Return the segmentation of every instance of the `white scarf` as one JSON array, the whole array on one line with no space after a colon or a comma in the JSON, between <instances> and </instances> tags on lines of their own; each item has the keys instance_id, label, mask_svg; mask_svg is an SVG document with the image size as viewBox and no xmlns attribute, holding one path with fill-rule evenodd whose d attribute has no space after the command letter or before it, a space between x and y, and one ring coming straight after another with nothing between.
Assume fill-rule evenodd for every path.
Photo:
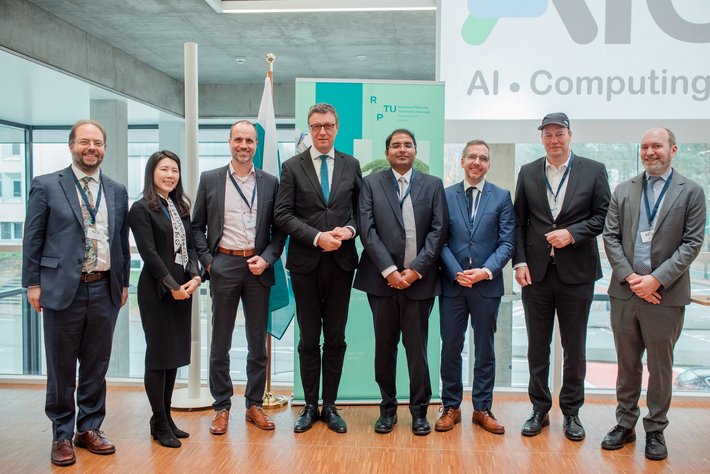
<instances>
[{"instance_id":1,"label":"white scarf","mask_svg":"<svg viewBox=\"0 0 710 474\"><path fill-rule=\"evenodd\" d=\"M177 255L179 251L181 256L180 259L184 271L186 269L188 261L187 247L185 230L181 219L176 207L170 198L167 198L167 204L168 210L173 230L173 234L174 254Z\"/></svg>"}]
</instances>

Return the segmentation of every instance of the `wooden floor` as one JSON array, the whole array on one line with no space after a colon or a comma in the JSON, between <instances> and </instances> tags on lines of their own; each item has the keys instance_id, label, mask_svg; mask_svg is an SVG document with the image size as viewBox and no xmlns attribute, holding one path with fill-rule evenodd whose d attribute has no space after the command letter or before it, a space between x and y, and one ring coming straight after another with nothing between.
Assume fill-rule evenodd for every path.
<instances>
[{"instance_id":1,"label":"wooden floor","mask_svg":"<svg viewBox=\"0 0 710 474\"><path fill-rule=\"evenodd\" d=\"M490 434L471 424L470 399L465 403L463 422L450 432L418 437L411 435L410 418L406 405L399 408L399 423L389 435L377 435L372 429L379 410L374 406L343 406L340 413L348 423L348 434L331 433L322 422L306 433L293 434L292 425L298 413L298 406L269 411L278 426L274 432L261 431L243 420L242 397L235 397L228 435L214 436L208 432L212 411L178 412L174 414L177 424L191 434L180 449L164 448L150 438L148 430L149 406L142 388L113 387L109 389L107 417L102 428L118 447L115 456L98 456L78 448L76 465L64 468L52 467L49 458L51 438L50 424L43 413L44 389L42 385L0 384L0 473L60 472L177 473L204 474L213 472L234 473L435 473L522 473L651 472L710 473L710 403L674 402L669 415L670 425L666 431L669 458L658 463L644 459L644 437L641 421L637 427L638 441L618 451L602 451L599 446L604 434L614 425L614 404L610 402L587 402L580 414L588 438L579 444L566 440L562 434L560 410L551 411L551 426L534 438L521 437L519 430L530 409L526 395L496 395L494 412L508 430L504 437ZM438 407L431 406L428 417L433 426Z\"/></svg>"}]
</instances>

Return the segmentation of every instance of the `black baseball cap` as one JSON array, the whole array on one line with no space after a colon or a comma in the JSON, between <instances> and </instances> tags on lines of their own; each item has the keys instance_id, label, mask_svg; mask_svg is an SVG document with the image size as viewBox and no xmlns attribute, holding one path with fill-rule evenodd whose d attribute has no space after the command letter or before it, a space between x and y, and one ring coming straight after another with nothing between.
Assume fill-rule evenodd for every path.
<instances>
[{"instance_id":1,"label":"black baseball cap","mask_svg":"<svg viewBox=\"0 0 710 474\"><path fill-rule=\"evenodd\" d=\"M543 119L541 124L538 128L538 130L543 130L545 126L552 124L560 125L570 129L570 124L568 116L564 113L559 112L557 113L551 113L546 115Z\"/></svg>"}]
</instances>

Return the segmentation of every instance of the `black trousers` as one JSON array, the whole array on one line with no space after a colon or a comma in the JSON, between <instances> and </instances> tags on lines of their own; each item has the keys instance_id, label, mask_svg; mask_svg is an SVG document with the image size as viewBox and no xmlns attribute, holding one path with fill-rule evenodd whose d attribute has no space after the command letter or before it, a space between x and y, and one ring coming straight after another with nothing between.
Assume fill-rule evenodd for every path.
<instances>
[{"instance_id":1,"label":"black trousers","mask_svg":"<svg viewBox=\"0 0 710 474\"><path fill-rule=\"evenodd\" d=\"M305 403L310 404L317 404L319 399L319 386L322 372L322 399L324 403L332 403L336 402L346 348L345 333L351 289L354 271L343 270L338 264L331 253L326 252L322 255L319 263L313 271L308 273L290 273L296 305L296 312L300 333L298 348L301 380L304 391ZM320 346L322 331L323 343L322 356Z\"/></svg>"},{"instance_id":2,"label":"black trousers","mask_svg":"<svg viewBox=\"0 0 710 474\"><path fill-rule=\"evenodd\" d=\"M90 283L81 282L70 306L58 312L44 307L43 318L47 368L47 382L45 412L52 422L53 440L69 439L73 437L75 419L77 431L100 429L105 416L106 383L105 378L109 365L115 325L120 307L113 304L110 293L110 278ZM75 390L78 416L76 412L74 398ZM79 366L77 387L77 361Z\"/></svg>"},{"instance_id":3,"label":"black trousers","mask_svg":"<svg viewBox=\"0 0 710 474\"><path fill-rule=\"evenodd\" d=\"M246 366L247 380L245 392L245 404L247 408L254 405L261 406L265 387L267 362L266 341L265 342L268 314L268 306L270 287L263 285L260 279L248 270L247 258L217 253L212 263L210 275L210 289L212 301L212 333L209 375L210 390L214 400L213 406L214 410L231 409L231 398L233 394L233 386L230 374L230 353L237 310L241 299L244 306L245 327L248 353Z\"/></svg>"},{"instance_id":4,"label":"black trousers","mask_svg":"<svg viewBox=\"0 0 710 474\"><path fill-rule=\"evenodd\" d=\"M368 299L373 313L375 338L375 375L382 397L380 412L382 416L392 417L397 411L396 377L398 345L401 335L406 354L409 375L410 411L413 417L425 417L432 394L427 355L428 337L428 321L435 299L411 300L400 291L392 296L375 296L368 293Z\"/></svg>"},{"instance_id":5,"label":"black trousers","mask_svg":"<svg viewBox=\"0 0 710 474\"><path fill-rule=\"evenodd\" d=\"M522 295L528 340L528 360L530 376L528 392L534 410L546 413L552 408L552 401L549 382L550 356L555 314L557 314L563 352L563 381L559 401L561 410L564 415L576 415L584 402L584 383L586 372L586 340L589 312L593 298L594 282L579 284L568 284L561 281L555 264L550 264L543 280L522 288Z\"/></svg>"}]
</instances>

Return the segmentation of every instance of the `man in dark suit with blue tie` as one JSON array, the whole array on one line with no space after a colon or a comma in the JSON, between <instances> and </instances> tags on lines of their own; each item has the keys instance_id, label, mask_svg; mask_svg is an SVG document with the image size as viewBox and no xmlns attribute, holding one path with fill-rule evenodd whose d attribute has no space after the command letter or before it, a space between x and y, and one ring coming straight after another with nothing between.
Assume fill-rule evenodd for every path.
<instances>
[{"instance_id":1,"label":"man in dark suit with blue tie","mask_svg":"<svg viewBox=\"0 0 710 474\"><path fill-rule=\"evenodd\" d=\"M522 288L522 296L528 340L528 360L530 375L528 391L534 409L520 430L523 436L536 436L548 425L552 399L549 386L550 348L556 314L558 320L564 360L562 385L559 398L565 436L574 442L585 439L585 432L578 415L584 400L584 383L586 372L586 346L587 324L594 291L594 282L602 277L597 238L602 231L610 199L610 192L606 168L602 163L576 155L570 149L572 134L568 117L563 113L547 114L538 128L547 155L521 167L517 182L514 206L516 217L516 245L513 261L516 280Z\"/></svg>"},{"instance_id":2,"label":"man in dark suit with blue tie","mask_svg":"<svg viewBox=\"0 0 710 474\"><path fill-rule=\"evenodd\" d=\"M106 148L106 133L98 122L83 119L73 126L69 135L69 147L72 157L72 165L55 173L34 177L30 190L24 231L22 285L27 288L28 301L36 311L43 313L44 332L47 366L47 391L45 411L52 422L53 438L51 460L56 466L72 465L76 459L72 443L96 454L113 454L116 448L100 429L105 416L106 374L108 369L115 325L120 308L125 304L128 295L130 255L128 236L128 201L125 187L104 175L100 170ZM78 384L75 378L79 361ZM74 400L76 390L77 416Z\"/></svg>"},{"instance_id":3,"label":"man in dark suit with blue tie","mask_svg":"<svg viewBox=\"0 0 710 474\"><path fill-rule=\"evenodd\" d=\"M416 140L412 132L398 128L387 137L385 153L391 168L365 177L359 203L359 229L364 249L354 283L355 288L366 292L373 313L375 340L375 376L381 392L380 416L375 424L375 432L390 433L397 421L396 372L398 345L401 336L406 352L410 383L410 412L412 416L412 430L415 435L427 435L431 431L426 417L431 395L431 385L427 358L428 322L435 298L441 291L438 267L439 256L447 237L448 217L442 181L436 177L413 170L413 165L416 155Z\"/></svg>"},{"instance_id":4,"label":"man in dark suit with blue tie","mask_svg":"<svg viewBox=\"0 0 710 474\"><path fill-rule=\"evenodd\" d=\"M497 434L504 434L504 428L496 419L491 410L495 377L494 337L499 306L504 290L502 270L512 256L515 242L515 219L510 192L495 185L485 179L490 166L491 155L489 146L482 139L467 142L462 154L461 165L465 173L464 180L445 189L449 218L448 240L441 252L442 288L440 303L442 403L442 413L435 425L436 431L448 431L461 421L462 383L462 351L470 314L475 350L474 377L472 395L474 410L472 421L487 431Z\"/></svg>"},{"instance_id":5,"label":"man in dark suit with blue tie","mask_svg":"<svg viewBox=\"0 0 710 474\"><path fill-rule=\"evenodd\" d=\"M345 334L352 281L357 262L357 254L354 238L356 234L356 212L361 180L361 170L357 159L333 148L339 125L337 113L332 105L325 103L312 105L308 114L308 124L313 142L313 146L283 163L281 181L274 211L274 218L277 225L290 236L286 266L290 273L300 334L298 349L301 379L306 405L294 425L294 432L304 432L310 429L315 421L322 419L332 431L344 434L348 426L335 407L346 348ZM319 387L322 380L323 410L318 414ZM321 355L321 335L323 346Z\"/></svg>"}]
</instances>

